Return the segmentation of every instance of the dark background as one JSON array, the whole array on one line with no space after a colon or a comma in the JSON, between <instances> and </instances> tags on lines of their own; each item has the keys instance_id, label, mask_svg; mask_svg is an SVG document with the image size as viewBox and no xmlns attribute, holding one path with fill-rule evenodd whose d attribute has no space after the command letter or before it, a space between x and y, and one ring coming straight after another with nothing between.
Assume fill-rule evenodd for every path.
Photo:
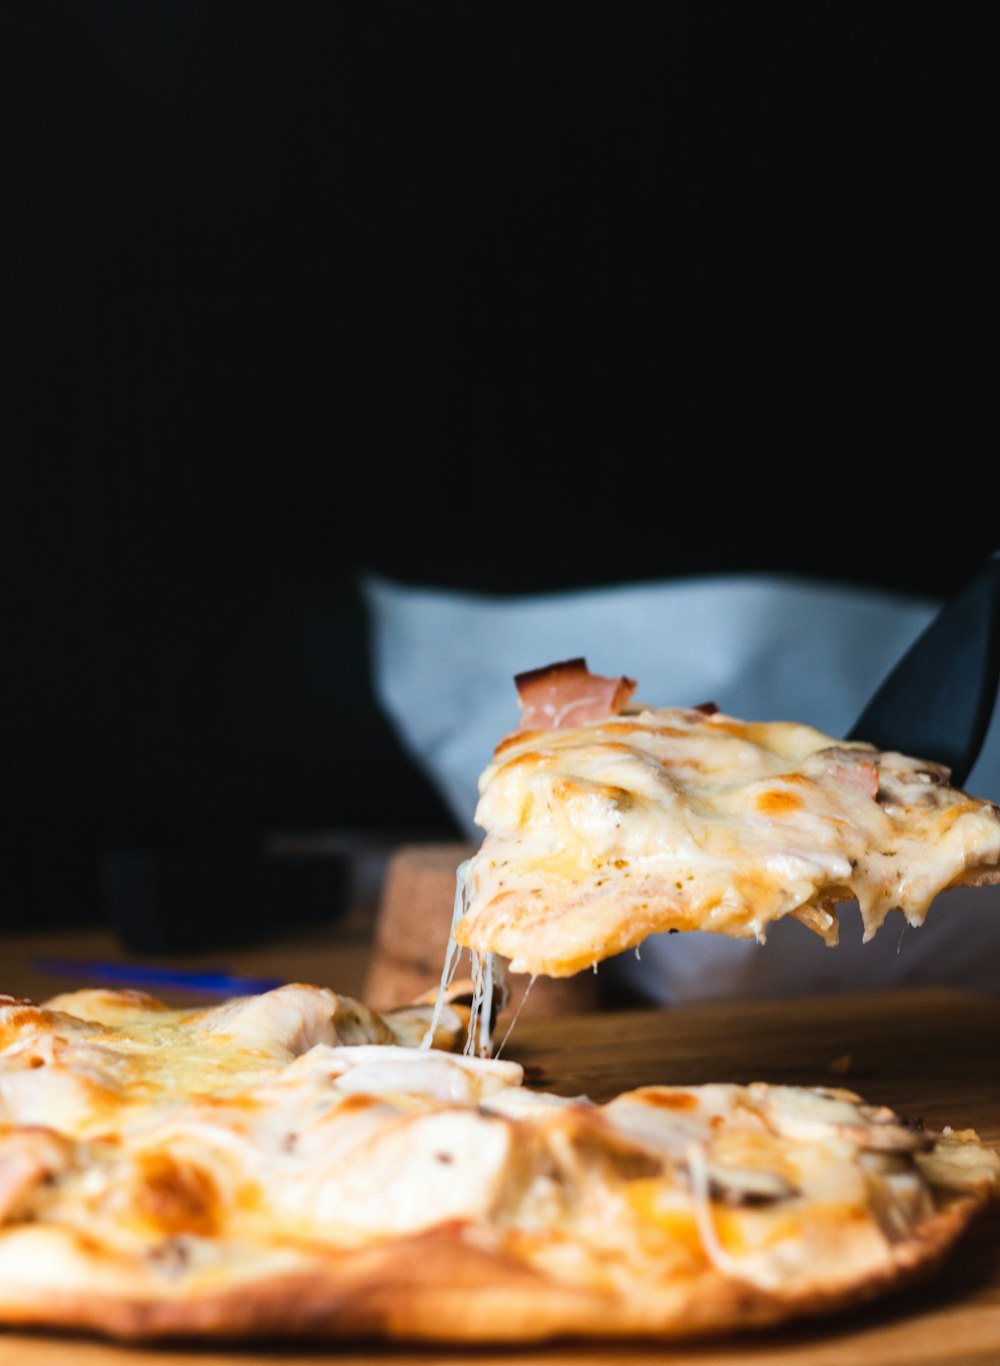
<instances>
[{"instance_id":1,"label":"dark background","mask_svg":"<svg viewBox=\"0 0 1000 1366\"><path fill-rule=\"evenodd\" d=\"M243 845L274 829L452 828L447 812L401 751L372 700L356 572L365 567L409 581L509 592L724 571L776 570L945 596L1000 542L997 527L997 29L991 4L420 4L82 0L5 6L2 19L13 97L5 141L7 384L0 535L4 597L3 780L8 798L5 919L100 916L99 870L110 851Z\"/></svg>"}]
</instances>

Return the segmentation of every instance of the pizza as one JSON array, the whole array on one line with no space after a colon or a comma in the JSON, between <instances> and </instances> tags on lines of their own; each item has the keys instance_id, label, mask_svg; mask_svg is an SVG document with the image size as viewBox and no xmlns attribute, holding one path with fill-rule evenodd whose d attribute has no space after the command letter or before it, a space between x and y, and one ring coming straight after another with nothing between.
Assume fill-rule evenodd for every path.
<instances>
[{"instance_id":1,"label":"pizza","mask_svg":"<svg viewBox=\"0 0 1000 1366\"><path fill-rule=\"evenodd\" d=\"M836 740L804 725L742 722L711 705L655 710L633 703L633 680L600 678L573 661L521 676L522 728L502 742L481 781L482 846L457 878L452 934L439 991L413 1004L379 1012L325 987L300 983L206 1007L178 1009L140 992L86 989L38 1003L0 996L0 1324L88 1331L127 1341L351 1338L501 1344L564 1338L682 1338L757 1327L855 1304L930 1272L1000 1189L1000 1157L967 1128L930 1131L842 1087L713 1082L695 1087L652 1083L602 1102L532 1088L519 1062L494 1055L490 1030L504 1002L504 963L529 974L569 975L664 928L763 937L772 921L791 915L834 943L838 902L855 896L870 936L895 905L917 924L938 892L961 881L996 879L1000 865L998 808L953 789L940 766ZM453 983L461 945L471 949L472 981Z\"/></svg>"},{"instance_id":2,"label":"pizza","mask_svg":"<svg viewBox=\"0 0 1000 1366\"><path fill-rule=\"evenodd\" d=\"M840 740L798 722L746 722L710 704L655 709L633 701L634 680L593 675L580 658L517 676L523 711L520 728L501 741L480 779L476 821L486 832L480 848L462 868L452 934L456 945L472 950L480 964L494 954L519 973L566 977L636 945L653 932L698 930L764 941L769 924L789 915L835 945L838 904L857 900L868 941L893 908L900 908L910 925L920 925L937 894L956 885L1000 880L1000 807L949 786L949 771L934 762Z\"/></svg>"},{"instance_id":3,"label":"pizza","mask_svg":"<svg viewBox=\"0 0 1000 1366\"><path fill-rule=\"evenodd\" d=\"M999 1186L1000 1160L969 1131L930 1132L843 1089L713 1083L695 1087L649 1085L602 1103L531 1090L518 1063L460 1052L470 1013L455 992L435 1013L427 1004L379 1014L326 988L294 984L208 1008L178 1010L140 993L91 989L65 994L39 1005L6 997L0 1008L0 1323L77 1330L138 1342L289 1337L521 1343L565 1336L674 1338L757 1326L854 1304L930 1271Z\"/></svg>"}]
</instances>

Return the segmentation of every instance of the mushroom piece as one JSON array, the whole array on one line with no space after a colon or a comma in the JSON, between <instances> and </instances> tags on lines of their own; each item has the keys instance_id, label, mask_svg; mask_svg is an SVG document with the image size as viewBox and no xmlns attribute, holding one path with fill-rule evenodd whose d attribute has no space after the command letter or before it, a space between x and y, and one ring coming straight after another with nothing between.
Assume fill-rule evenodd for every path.
<instances>
[{"instance_id":1,"label":"mushroom piece","mask_svg":"<svg viewBox=\"0 0 1000 1366\"><path fill-rule=\"evenodd\" d=\"M753 1084L748 1089L750 1100L767 1125L776 1133L795 1139L820 1141L834 1137L847 1141L859 1149L889 1152L912 1152L925 1151L933 1146L933 1136L914 1124L909 1123L890 1108L865 1104L854 1092L833 1088L799 1088Z\"/></svg>"},{"instance_id":2,"label":"mushroom piece","mask_svg":"<svg viewBox=\"0 0 1000 1366\"><path fill-rule=\"evenodd\" d=\"M796 1187L777 1171L767 1168L748 1167L720 1162L709 1153L705 1157L705 1166L711 1198L732 1206L757 1206L773 1204L792 1197L798 1194Z\"/></svg>"}]
</instances>

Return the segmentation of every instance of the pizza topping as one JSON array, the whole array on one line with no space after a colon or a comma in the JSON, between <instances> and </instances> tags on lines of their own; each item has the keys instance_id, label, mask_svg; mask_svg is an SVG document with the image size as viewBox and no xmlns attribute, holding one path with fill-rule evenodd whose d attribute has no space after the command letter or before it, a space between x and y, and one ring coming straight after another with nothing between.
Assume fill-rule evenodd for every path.
<instances>
[{"instance_id":1,"label":"pizza topping","mask_svg":"<svg viewBox=\"0 0 1000 1366\"><path fill-rule=\"evenodd\" d=\"M957 1189L990 1191L1000 1198L1000 1155L995 1150L983 1147L978 1141L978 1137L974 1130L956 1131L947 1126L936 1138L933 1149L914 1155L917 1167L928 1182Z\"/></svg>"},{"instance_id":2,"label":"pizza topping","mask_svg":"<svg viewBox=\"0 0 1000 1366\"><path fill-rule=\"evenodd\" d=\"M797 1189L782 1172L768 1167L740 1166L732 1163L708 1158L704 1163L712 1198L728 1205L758 1206L786 1200L797 1194ZM687 1155L690 1161L690 1148Z\"/></svg>"},{"instance_id":3,"label":"pizza topping","mask_svg":"<svg viewBox=\"0 0 1000 1366\"><path fill-rule=\"evenodd\" d=\"M829 770L832 779L854 785L858 791L875 801L879 790L879 772L876 764L862 757L861 760L856 753L850 756L851 762L845 764L834 761ZM834 758L837 749L833 751L824 751L828 758Z\"/></svg>"},{"instance_id":4,"label":"pizza topping","mask_svg":"<svg viewBox=\"0 0 1000 1366\"><path fill-rule=\"evenodd\" d=\"M71 1161L71 1145L54 1130L38 1126L26 1126L9 1130L0 1137L0 1223L15 1214L18 1201L41 1182L49 1180L58 1172L68 1167Z\"/></svg>"},{"instance_id":5,"label":"pizza topping","mask_svg":"<svg viewBox=\"0 0 1000 1366\"><path fill-rule=\"evenodd\" d=\"M778 1133L805 1140L834 1136L848 1139L861 1149L891 1152L915 1152L932 1146L932 1139L917 1127L908 1124L887 1107L866 1106L856 1094L845 1090L813 1089L773 1086L750 1086L749 1091L751 1098L759 1097L761 1112L770 1126Z\"/></svg>"},{"instance_id":6,"label":"pizza topping","mask_svg":"<svg viewBox=\"0 0 1000 1366\"><path fill-rule=\"evenodd\" d=\"M937 799L934 789L947 786L949 778L948 768L923 761L919 766L887 767L879 783L878 800L884 805L903 809L914 804L933 805Z\"/></svg>"},{"instance_id":7,"label":"pizza topping","mask_svg":"<svg viewBox=\"0 0 1000 1366\"><path fill-rule=\"evenodd\" d=\"M498 1201L516 1137L509 1123L481 1115L473 1108L445 1107L381 1117L349 1146L326 1146L312 1154L311 1161L289 1163L283 1180L267 1185L272 1213L288 1219L307 1221L312 1236L331 1240L411 1232L451 1220L481 1218ZM340 1120L333 1120L328 1137L336 1141Z\"/></svg>"},{"instance_id":8,"label":"pizza topping","mask_svg":"<svg viewBox=\"0 0 1000 1366\"><path fill-rule=\"evenodd\" d=\"M503 1089L521 1084L524 1071L518 1063L490 1059L480 1060L463 1056L385 1045L361 1046L313 1049L308 1059L309 1070L318 1069L335 1084L338 1092L419 1096L463 1103L480 1103Z\"/></svg>"},{"instance_id":9,"label":"pizza topping","mask_svg":"<svg viewBox=\"0 0 1000 1366\"><path fill-rule=\"evenodd\" d=\"M335 1020L340 1002L333 992L300 985L288 985L260 995L238 999L205 1013L203 1027L206 1038L222 1036L236 1040L243 1049L256 1049L282 1057L294 1057L318 1043L333 1043L339 1040ZM358 1015L358 1004L352 1002L345 1012L350 1030Z\"/></svg>"},{"instance_id":10,"label":"pizza topping","mask_svg":"<svg viewBox=\"0 0 1000 1366\"><path fill-rule=\"evenodd\" d=\"M635 690L636 682L626 677L610 678L590 673L584 658L576 658L518 674L515 681L522 707L520 730L547 730L578 726L596 720L619 714Z\"/></svg>"}]
</instances>

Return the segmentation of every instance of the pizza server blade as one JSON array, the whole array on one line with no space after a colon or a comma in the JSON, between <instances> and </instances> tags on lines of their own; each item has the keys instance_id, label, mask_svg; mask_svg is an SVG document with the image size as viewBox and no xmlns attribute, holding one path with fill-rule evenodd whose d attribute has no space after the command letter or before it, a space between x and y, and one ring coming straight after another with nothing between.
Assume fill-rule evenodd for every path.
<instances>
[{"instance_id":1,"label":"pizza server blade","mask_svg":"<svg viewBox=\"0 0 1000 1366\"><path fill-rule=\"evenodd\" d=\"M874 693L848 734L847 739L868 741L881 750L892 750L937 762L949 768L953 785L961 788L979 755L993 712L1000 675L1000 549L992 553L967 585L955 597L946 602Z\"/></svg>"}]
</instances>

